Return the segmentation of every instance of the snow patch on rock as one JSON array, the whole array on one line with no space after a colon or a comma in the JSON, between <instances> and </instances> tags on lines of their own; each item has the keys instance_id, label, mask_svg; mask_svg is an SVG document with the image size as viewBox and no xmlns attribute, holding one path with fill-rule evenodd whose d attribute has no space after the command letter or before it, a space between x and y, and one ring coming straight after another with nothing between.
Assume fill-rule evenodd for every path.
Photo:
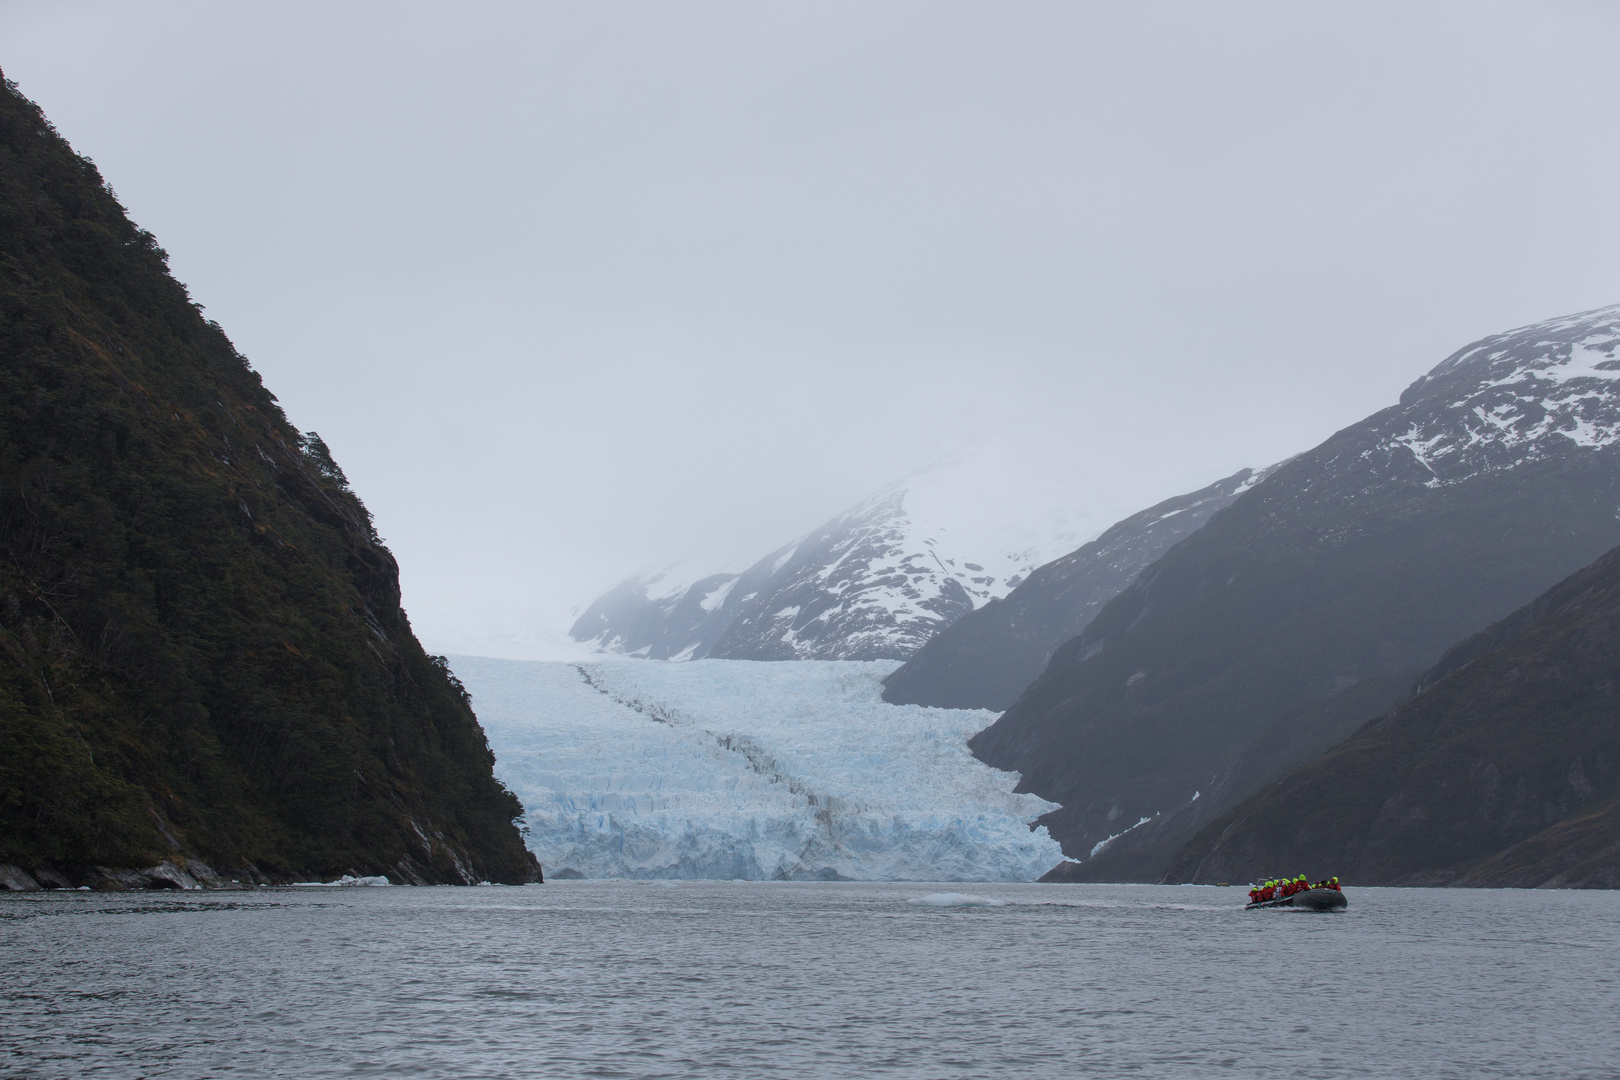
<instances>
[{"instance_id":1,"label":"snow patch on rock","mask_svg":"<svg viewBox=\"0 0 1620 1080\"><path fill-rule=\"evenodd\" d=\"M1458 484L1484 472L1499 471L1573 451L1601 449L1620 443L1620 305L1544 322L1487 338L1456 353L1408 388L1399 407L1388 414L1385 440L1369 456L1383 450L1393 463L1415 460L1428 475L1426 486L1438 488Z\"/></svg>"}]
</instances>

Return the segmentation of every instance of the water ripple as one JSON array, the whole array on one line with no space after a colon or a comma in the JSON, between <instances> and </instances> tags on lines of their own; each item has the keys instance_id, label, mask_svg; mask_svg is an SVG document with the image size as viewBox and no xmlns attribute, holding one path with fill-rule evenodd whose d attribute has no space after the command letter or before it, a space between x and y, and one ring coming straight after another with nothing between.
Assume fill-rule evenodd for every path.
<instances>
[{"instance_id":1,"label":"water ripple","mask_svg":"<svg viewBox=\"0 0 1620 1080\"><path fill-rule=\"evenodd\" d=\"M921 885L686 883L656 892L623 882L574 882L530 888L354 890L313 901L303 889L174 898L79 893L0 897L0 1075L23 1077L911 1077L1054 1076L1567 1077L1620 1075L1619 894L1353 889L1351 911L1333 916L1241 911L1241 890L1106 886L974 885L975 895L1002 903L913 905L932 891Z\"/></svg>"}]
</instances>

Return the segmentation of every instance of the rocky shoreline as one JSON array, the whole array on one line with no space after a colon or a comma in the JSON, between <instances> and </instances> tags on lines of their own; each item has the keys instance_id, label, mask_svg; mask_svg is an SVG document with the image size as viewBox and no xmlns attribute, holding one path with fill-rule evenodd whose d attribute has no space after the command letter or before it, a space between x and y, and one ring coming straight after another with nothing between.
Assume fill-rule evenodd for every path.
<instances>
[{"instance_id":1,"label":"rocky shoreline","mask_svg":"<svg viewBox=\"0 0 1620 1080\"><path fill-rule=\"evenodd\" d=\"M31 892L57 890L123 891L182 890L244 890L264 886L304 884L309 885L427 885L435 883L403 858L388 875L363 875L352 869L333 881L300 882L272 879L250 864L221 872L197 859L177 858L144 868L116 868L101 866L31 867L0 863L0 892ZM537 863L534 883L544 883Z\"/></svg>"}]
</instances>

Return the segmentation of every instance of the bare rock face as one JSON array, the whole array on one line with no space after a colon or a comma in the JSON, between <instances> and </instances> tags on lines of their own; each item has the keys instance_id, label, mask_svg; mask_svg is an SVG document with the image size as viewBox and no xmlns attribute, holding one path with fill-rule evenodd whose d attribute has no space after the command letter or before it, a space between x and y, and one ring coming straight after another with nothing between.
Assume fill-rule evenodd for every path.
<instances>
[{"instance_id":1,"label":"bare rock face","mask_svg":"<svg viewBox=\"0 0 1620 1080\"><path fill-rule=\"evenodd\" d=\"M8 864L0 864L0 891L32 892L41 890L39 882L23 868Z\"/></svg>"},{"instance_id":2,"label":"bare rock face","mask_svg":"<svg viewBox=\"0 0 1620 1080\"><path fill-rule=\"evenodd\" d=\"M218 879L204 864L191 860L188 864L160 863L144 869L121 869L98 867L98 887L106 889L146 890L173 890L194 891L203 889L204 885L191 871L196 867L199 875L212 883Z\"/></svg>"},{"instance_id":3,"label":"bare rock face","mask_svg":"<svg viewBox=\"0 0 1620 1080\"><path fill-rule=\"evenodd\" d=\"M1407 390L1400 401L1285 463L1137 576L1076 638L1057 649L1044 672L972 746L983 761L1023 773L1025 789L1063 805L1044 821L1078 865L1064 871L1078 880L1158 880L1191 836L1280 774L1321 752L1407 696L1413 679L1453 644L1509 613L1620 542L1620 317L1619 306L1570 316L1484 339L1457 352ZM1273 752L1292 715L1313 735L1287 754Z\"/></svg>"},{"instance_id":4,"label":"bare rock face","mask_svg":"<svg viewBox=\"0 0 1620 1080\"><path fill-rule=\"evenodd\" d=\"M256 883L224 879L205 863L191 859L160 862L145 868L75 867L66 870L53 867L37 867L29 869L14 865L0 865L0 891L30 891L87 888L117 891L140 890L187 890L247 888Z\"/></svg>"}]
</instances>

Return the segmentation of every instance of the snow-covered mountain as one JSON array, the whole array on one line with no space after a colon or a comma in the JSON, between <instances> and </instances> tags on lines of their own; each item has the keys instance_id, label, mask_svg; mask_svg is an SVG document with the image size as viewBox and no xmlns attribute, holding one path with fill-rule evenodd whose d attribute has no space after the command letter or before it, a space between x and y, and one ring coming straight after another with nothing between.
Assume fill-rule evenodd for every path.
<instances>
[{"instance_id":1,"label":"snow-covered mountain","mask_svg":"<svg viewBox=\"0 0 1620 1080\"><path fill-rule=\"evenodd\" d=\"M1175 546L1105 605L1079 636L1057 648L1043 673L973 745L983 760L1024 774L1024 787L1064 807L1044 821L1080 865L1065 868L1066 877L1094 881L1155 880L1178 848L1238 800L1329 748L1406 696L1415 679L1445 651L1620 543L1620 305L1563 317L1485 338L1459 350L1406 389L1400 400L1286 462Z\"/></svg>"},{"instance_id":2,"label":"snow-covered mountain","mask_svg":"<svg viewBox=\"0 0 1620 1080\"><path fill-rule=\"evenodd\" d=\"M987 712L885 705L878 686L894 663L759 663L707 661L676 665L612 658L577 664L455 657L453 667L468 688L496 756L496 773L524 802L527 841L551 877L675 879L1033 880L1061 858L1057 843L1030 821L1054 805L1013 791L1018 776L983 765L969 754L966 740L992 718Z\"/></svg>"},{"instance_id":3,"label":"snow-covered mountain","mask_svg":"<svg viewBox=\"0 0 1620 1080\"><path fill-rule=\"evenodd\" d=\"M1079 546L1121 516L1118 497L1105 497L1078 484L1035 489L1023 481L1029 464L1005 445L978 445L881 491L741 571L695 576L666 571L636 574L594 601L575 623L570 636L606 651L659 659L853 660L906 659L940 628L1016 587L1037 567Z\"/></svg>"}]
</instances>

